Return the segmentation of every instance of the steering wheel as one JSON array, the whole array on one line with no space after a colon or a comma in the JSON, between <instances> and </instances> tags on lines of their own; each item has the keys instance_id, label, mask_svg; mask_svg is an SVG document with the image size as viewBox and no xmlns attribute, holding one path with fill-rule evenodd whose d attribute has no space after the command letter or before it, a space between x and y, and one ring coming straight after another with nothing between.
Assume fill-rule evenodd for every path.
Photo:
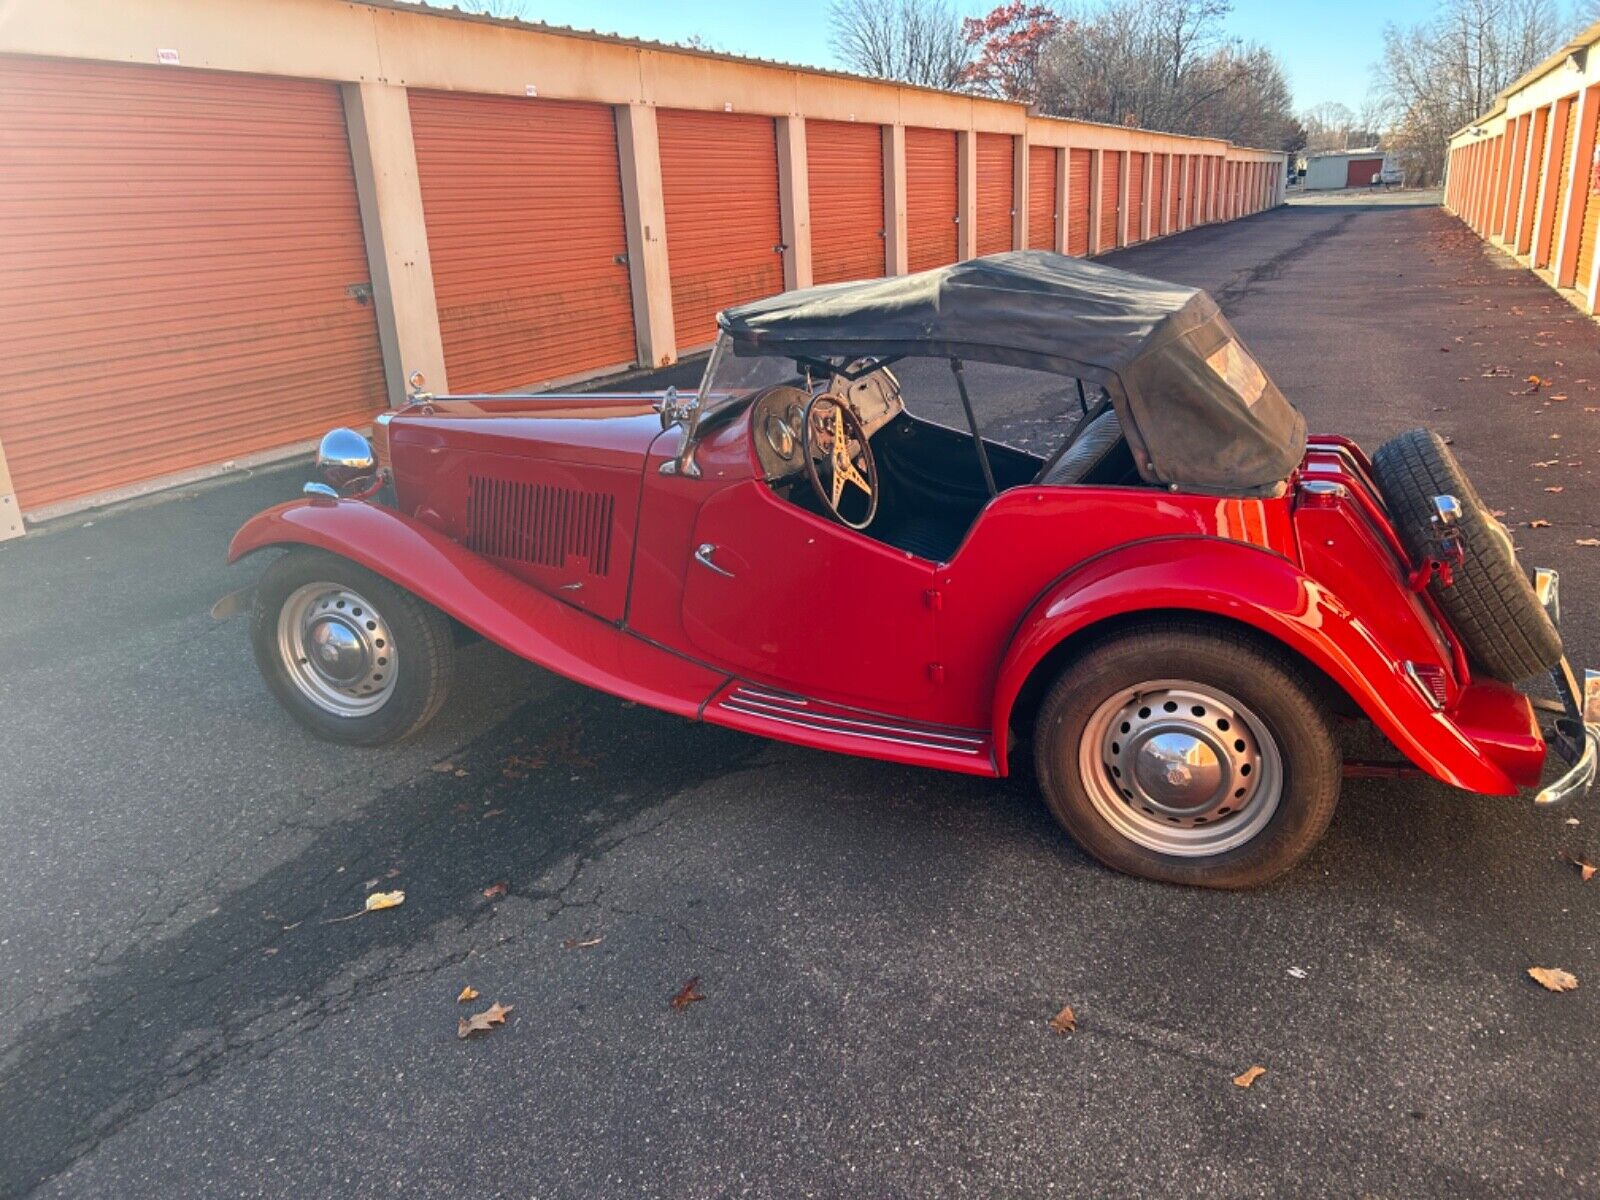
<instances>
[{"instance_id":1,"label":"steering wheel","mask_svg":"<svg viewBox=\"0 0 1600 1200\"><path fill-rule=\"evenodd\" d=\"M878 507L878 473L866 433L858 417L842 398L832 393L821 393L809 401L801 425L801 445L808 478L817 494L834 518L850 528L862 530L871 524ZM848 484L866 496L864 515L855 519L845 514ZM860 501L855 501L849 508L860 509Z\"/></svg>"}]
</instances>

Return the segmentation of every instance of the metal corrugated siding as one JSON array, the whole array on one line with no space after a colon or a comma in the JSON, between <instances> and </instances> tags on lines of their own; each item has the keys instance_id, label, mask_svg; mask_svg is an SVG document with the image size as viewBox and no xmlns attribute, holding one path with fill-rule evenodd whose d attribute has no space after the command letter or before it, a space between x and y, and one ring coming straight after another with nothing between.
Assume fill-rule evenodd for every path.
<instances>
[{"instance_id":1,"label":"metal corrugated siding","mask_svg":"<svg viewBox=\"0 0 1600 1200\"><path fill-rule=\"evenodd\" d=\"M412 90L409 105L448 377L455 391L490 392L526 387L601 368L633 365L636 354L630 276L625 260L627 244L614 116L608 105Z\"/></svg>"},{"instance_id":2,"label":"metal corrugated siding","mask_svg":"<svg viewBox=\"0 0 1600 1200\"><path fill-rule=\"evenodd\" d=\"M1046 146L1030 146L1028 180L1028 248L1054 250L1056 243L1058 149Z\"/></svg>"},{"instance_id":3,"label":"metal corrugated siding","mask_svg":"<svg viewBox=\"0 0 1600 1200\"><path fill-rule=\"evenodd\" d=\"M1576 262L1574 286L1583 291L1587 291L1594 261L1597 230L1600 226L1600 194L1594 187L1595 160L1600 157L1599 153L1591 156L1591 162L1583 165L1583 176L1579 184L1583 189L1584 211ZM1600 153L1600 141L1596 141L1596 150Z\"/></svg>"},{"instance_id":4,"label":"metal corrugated siding","mask_svg":"<svg viewBox=\"0 0 1600 1200\"><path fill-rule=\"evenodd\" d=\"M907 225L907 245L909 270L916 271L953 262L958 258L957 218L959 211L957 163L957 134L953 131L908 127L905 131Z\"/></svg>"},{"instance_id":5,"label":"metal corrugated siding","mask_svg":"<svg viewBox=\"0 0 1600 1200\"><path fill-rule=\"evenodd\" d=\"M976 251L979 256L1013 250L1014 178L1013 138L1008 134L978 133L976 145L977 186L977 218Z\"/></svg>"},{"instance_id":6,"label":"metal corrugated siding","mask_svg":"<svg viewBox=\"0 0 1600 1200\"><path fill-rule=\"evenodd\" d=\"M1088 150L1069 149L1068 207L1070 214L1068 229L1068 253L1075 256L1087 256L1089 247L1089 228L1091 205L1092 152Z\"/></svg>"},{"instance_id":7,"label":"metal corrugated siding","mask_svg":"<svg viewBox=\"0 0 1600 1200\"><path fill-rule=\"evenodd\" d=\"M1145 191L1144 186L1147 155L1141 152L1131 152L1129 158L1127 242L1131 245L1142 240L1143 217L1145 205Z\"/></svg>"},{"instance_id":8,"label":"metal corrugated siding","mask_svg":"<svg viewBox=\"0 0 1600 1200\"><path fill-rule=\"evenodd\" d=\"M1569 105L1563 138L1555 164L1554 195L1554 204L1549 236L1545 248L1543 263L1552 264L1557 233L1562 223L1562 207L1570 179L1570 161L1576 132L1579 107L1578 99L1575 95Z\"/></svg>"},{"instance_id":9,"label":"metal corrugated siding","mask_svg":"<svg viewBox=\"0 0 1600 1200\"><path fill-rule=\"evenodd\" d=\"M775 126L771 118L754 115L660 109L657 113L668 257L677 343L681 352L714 340L716 312L737 303L775 294L783 290L782 242Z\"/></svg>"},{"instance_id":10,"label":"metal corrugated siding","mask_svg":"<svg viewBox=\"0 0 1600 1200\"><path fill-rule=\"evenodd\" d=\"M1118 227L1118 207L1120 196L1122 157L1121 152L1105 152L1102 156L1099 238L1098 246L1101 253L1116 248Z\"/></svg>"},{"instance_id":11,"label":"metal corrugated siding","mask_svg":"<svg viewBox=\"0 0 1600 1200\"><path fill-rule=\"evenodd\" d=\"M879 125L807 120L806 133L813 271L815 284L885 275L884 204L882 131Z\"/></svg>"},{"instance_id":12,"label":"metal corrugated siding","mask_svg":"<svg viewBox=\"0 0 1600 1200\"><path fill-rule=\"evenodd\" d=\"M334 86L159 68L0 58L0 338L5 385L0 395L0 434L24 511L311 438L340 423L364 423L388 403L373 311L345 293L369 278L342 106Z\"/></svg>"}]
</instances>

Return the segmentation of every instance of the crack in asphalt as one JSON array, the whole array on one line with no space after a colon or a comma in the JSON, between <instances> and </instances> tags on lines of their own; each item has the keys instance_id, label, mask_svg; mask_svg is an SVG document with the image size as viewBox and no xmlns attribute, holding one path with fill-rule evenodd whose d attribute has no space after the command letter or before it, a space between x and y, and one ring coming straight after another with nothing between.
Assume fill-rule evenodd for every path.
<instances>
[{"instance_id":1,"label":"crack in asphalt","mask_svg":"<svg viewBox=\"0 0 1600 1200\"><path fill-rule=\"evenodd\" d=\"M1235 274L1227 283L1212 292L1212 298L1225 310L1236 311L1243 306L1242 302L1263 290L1261 285L1280 279L1295 262L1302 259L1314 247L1338 237L1361 215L1359 210L1345 212L1330 224L1309 230L1304 236L1275 255Z\"/></svg>"},{"instance_id":2,"label":"crack in asphalt","mask_svg":"<svg viewBox=\"0 0 1600 1200\"><path fill-rule=\"evenodd\" d=\"M664 915L604 904L604 886L584 890L591 867L634 840L651 837L672 819L670 800L695 784L739 770L761 744L736 734L635 707L563 684L555 697L526 704L501 726L450 758L467 776L428 773L375 794L350 816L315 825L312 840L289 859L225 896L191 884L176 898L162 881L132 928L149 933L104 942L92 958L97 975L65 1002L22 1026L0 1059L0 1195L20 1195L66 1170L141 1115L191 1087L255 1060L384 991L444 972L576 910L593 909L657 922L710 949L684 924ZM408 890L407 906L349 924L323 924L359 906L363 878L380 878ZM296 827L333 787L252 839L252 852ZM566 748L531 771L503 767L542 739ZM155 935L184 910L210 900L210 913L163 938ZM526 880L495 902L481 896L484 884L510 876ZM580 736L594 759L575 756ZM670 809L651 821L639 817L665 805ZM699 752L684 753L685 742L700 742ZM226 866L207 878L227 878Z\"/></svg>"}]
</instances>

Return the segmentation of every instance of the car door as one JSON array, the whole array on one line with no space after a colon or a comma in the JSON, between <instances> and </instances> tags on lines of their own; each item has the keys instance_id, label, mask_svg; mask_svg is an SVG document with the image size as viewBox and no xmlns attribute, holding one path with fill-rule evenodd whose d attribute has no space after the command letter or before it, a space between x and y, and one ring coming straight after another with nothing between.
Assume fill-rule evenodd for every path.
<instances>
[{"instance_id":1,"label":"car door","mask_svg":"<svg viewBox=\"0 0 1600 1200\"><path fill-rule=\"evenodd\" d=\"M910 717L922 717L936 683L933 564L806 511L776 496L763 481L750 480L715 493L697 515L682 601L682 625L695 653L737 675L803 695Z\"/></svg>"}]
</instances>

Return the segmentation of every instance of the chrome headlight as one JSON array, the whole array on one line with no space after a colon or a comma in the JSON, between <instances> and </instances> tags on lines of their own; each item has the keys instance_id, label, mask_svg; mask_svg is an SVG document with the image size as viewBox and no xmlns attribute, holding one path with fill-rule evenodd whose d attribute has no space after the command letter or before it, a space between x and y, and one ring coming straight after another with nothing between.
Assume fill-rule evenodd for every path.
<instances>
[{"instance_id":1,"label":"chrome headlight","mask_svg":"<svg viewBox=\"0 0 1600 1200\"><path fill-rule=\"evenodd\" d=\"M377 463L372 447L367 438L352 429L341 427L330 431L320 441L316 456L316 465L319 472L329 485L342 495L370 486L375 482Z\"/></svg>"}]
</instances>

